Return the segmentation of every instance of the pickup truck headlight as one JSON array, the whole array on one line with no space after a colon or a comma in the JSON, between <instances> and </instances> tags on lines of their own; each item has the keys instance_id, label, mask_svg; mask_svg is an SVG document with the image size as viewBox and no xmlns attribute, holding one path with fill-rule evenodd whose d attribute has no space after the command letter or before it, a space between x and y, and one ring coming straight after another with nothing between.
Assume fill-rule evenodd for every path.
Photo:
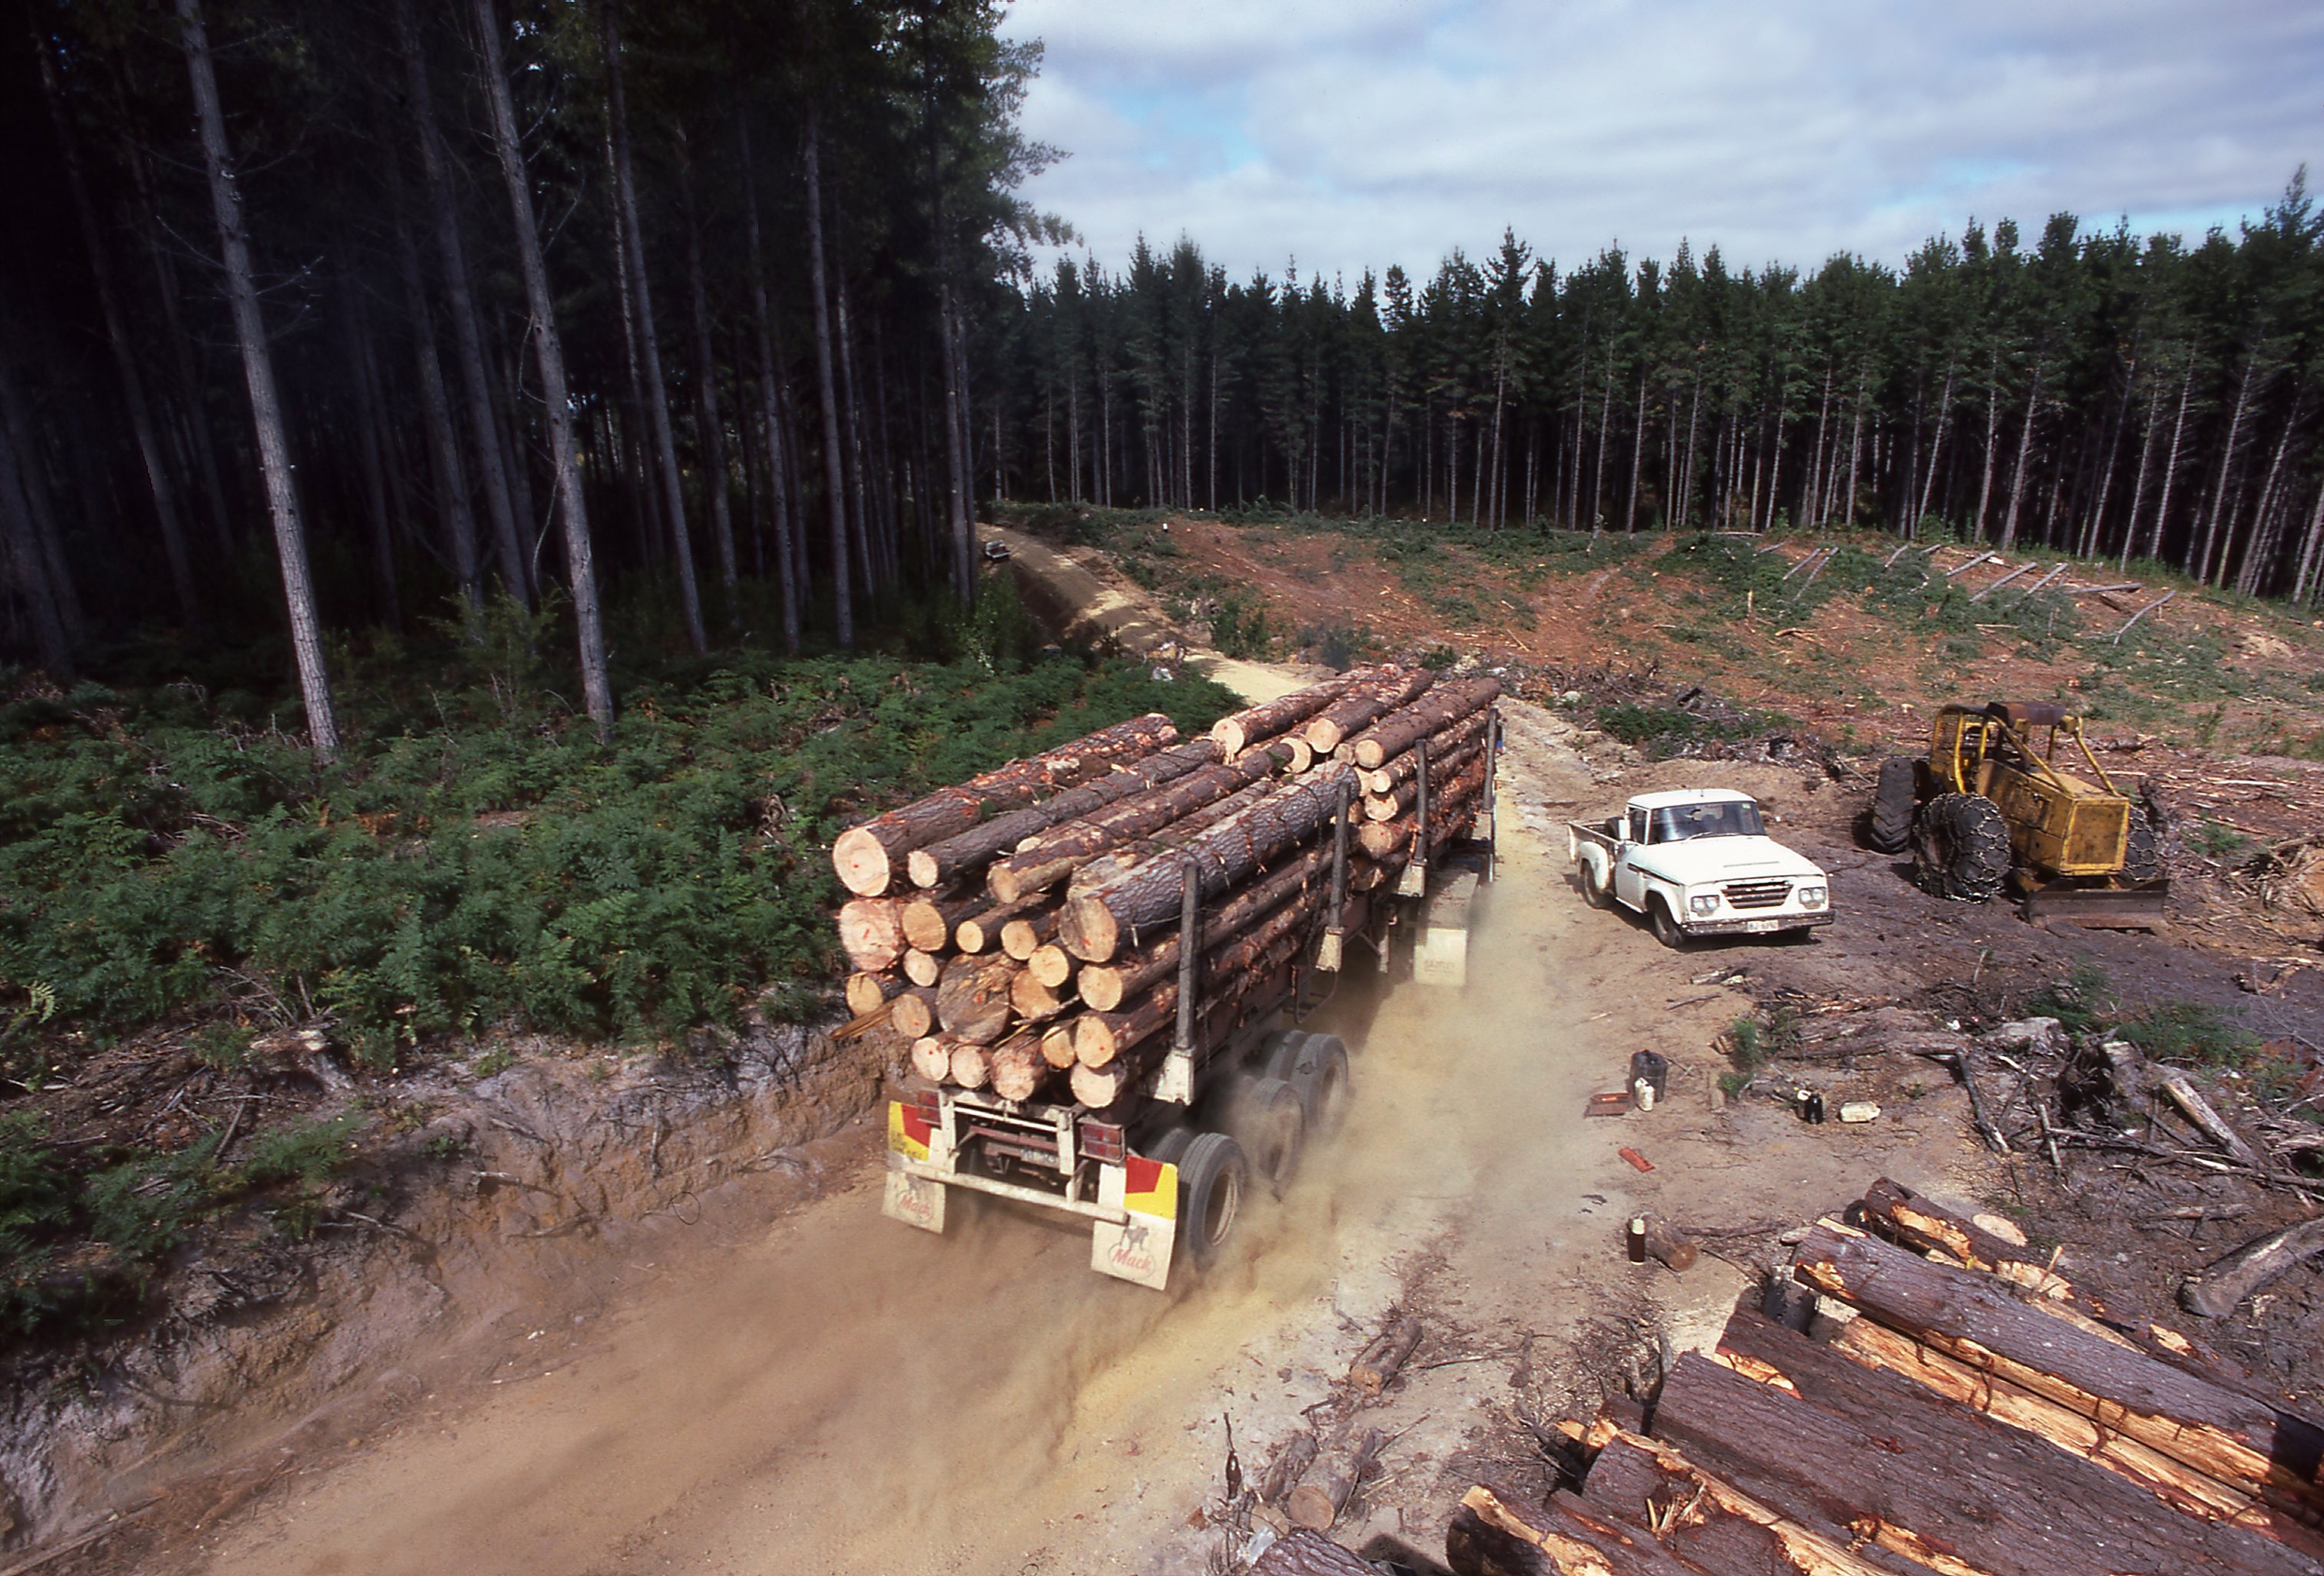
<instances>
[{"instance_id":1,"label":"pickup truck headlight","mask_svg":"<svg viewBox=\"0 0 2324 1576\"><path fill-rule=\"evenodd\" d=\"M1714 892L1691 895L1689 900L1689 906L1691 913L1698 916L1706 916L1715 914L1721 905L1721 897Z\"/></svg>"},{"instance_id":2,"label":"pickup truck headlight","mask_svg":"<svg viewBox=\"0 0 2324 1576\"><path fill-rule=\"evenodd\" d=\"M1824 907L1828 900L1827 888L1822 885L1806 885L1797 888L1797 898L1803 907L1816 909Z\"/></svg>"}]
</instances>

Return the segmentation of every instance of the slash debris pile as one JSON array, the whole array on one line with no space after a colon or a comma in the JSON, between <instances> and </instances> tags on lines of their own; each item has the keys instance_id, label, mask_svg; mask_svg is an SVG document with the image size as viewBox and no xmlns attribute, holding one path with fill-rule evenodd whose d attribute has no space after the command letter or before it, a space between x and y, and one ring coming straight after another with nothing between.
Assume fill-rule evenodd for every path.
<instances>
[{"instance_id":1,"label":"slash debris pile","mask_svg":"<svg viewBox=\"0 0 2324 1576\"><path fill-rule=\"evenodd\" d=\"M1448 1532L1447 1557L1455 1576L1620 1576L1781 1572L1840 1576L1935 1571L1951 1576L2159 1576L2193 1572L2324 1572L2324 1427L2293 1412L2252 1378L2170 1329L2120 1319L2034 1255L1882 1180L1840 1221L1818 1224L1765 1291L1736 1307L1714 1350L1682 1356L1646 1411L1616 1400L1593 1422L1566 1421L1568 1487L1537 1505L1483 1486L1469 1492Z\"/></svg>"},{"instance_id":2,"label":"slash debris pile","mask_svg":"<svg viewBox=\"0 0 2324 1576\"><path fill-rule=\"evenodd\" d=\"M854 897L840 912L840 939L855 969L846 991L858 1023L881 1018L910 1044L913 1069L923 1077L1022 1102L1061 1093L1090 1108L1110 1108L1155 1070L1170 1046L1178 1015L1180 926L1189 883L1199 907L1194 1011L1210 1045L1275 994L1270 988L1321 925L1327 950L1360 925L1368 897L1469 830L1486 790L1496 679L1438 680L1425 669L1362 669L1227 717L1201 738L1183 742L1165 717L1144 716L927 796L844 832L833 844L833 865Z\"/></svg>"}]
</instances>

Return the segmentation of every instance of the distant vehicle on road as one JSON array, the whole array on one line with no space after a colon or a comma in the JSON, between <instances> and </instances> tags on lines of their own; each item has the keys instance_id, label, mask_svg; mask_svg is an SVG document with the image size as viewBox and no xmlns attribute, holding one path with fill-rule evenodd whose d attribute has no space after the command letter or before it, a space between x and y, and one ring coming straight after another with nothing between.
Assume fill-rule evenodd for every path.
<instances>
[{"instance_id":1,"label":"distant vehicle on road","mask_svg":"<svg viewBox=\"0 0 2324 1576\"><path fill-rule=\"evenodd\" d=\"M1802 930L1832 923L1828 878L1817 865L1766 835L1760 805L1750 795L1728 789L1685 789L1634 795L1622 813L1599 822L1570 822L1570 852L1586 901L1601 909L1618 904L1645 915L1662 944L1677 949L1696 938Z\"/></svg>"}]
</instances>

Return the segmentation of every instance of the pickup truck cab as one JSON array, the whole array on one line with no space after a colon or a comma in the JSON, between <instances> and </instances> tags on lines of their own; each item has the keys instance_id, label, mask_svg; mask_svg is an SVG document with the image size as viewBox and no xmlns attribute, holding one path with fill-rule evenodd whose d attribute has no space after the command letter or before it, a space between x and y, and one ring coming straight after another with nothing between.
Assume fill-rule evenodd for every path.
<instances>
[{"instance_id":1,"label":"pickup truck cab","mask_svg":"<svg viewBox=\"0 0 2324 1576\"><path fill-rule=\"evenodd\" d=\"M1677 948L1695 937L1769 933L1819 927L1832 922L1828 879L1817 865L1766 836L1760 807L1750 795L1735 790L1689 788L1633 796L1622 814L1596 823L1570 822L1570 852L1583 894L1593 907L1623 906L1646 915L1662 944Z\"/></svg>"}]
</instances>

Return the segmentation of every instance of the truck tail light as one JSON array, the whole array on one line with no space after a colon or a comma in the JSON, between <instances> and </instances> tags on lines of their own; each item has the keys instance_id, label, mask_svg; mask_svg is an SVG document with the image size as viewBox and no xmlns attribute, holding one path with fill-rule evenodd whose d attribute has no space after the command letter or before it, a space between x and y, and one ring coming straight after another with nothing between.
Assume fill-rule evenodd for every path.
<instances>
[{"instance_id":1,"label":"truck tail light","mask_svg":"<svg viewBox=\"0 0 2324 1576\"><path fill-rule=\"evenodd\" d=\"M1126 1149L1124 1130L1120 1125L1094 1123L1082 1123L1079 1135L1079 1150L1085 1157L1104 1163L1118 1164L1125 1159Z\"/></svg>"},{"instance_id":2,"label":"truck tail light","mask_svg":"<svg viewBox=\"0 0 2324 1576\"><path fill-rule=\"evenodd\" d=\"M934 1086L916 1091L913 1102L916 1116L932 1127L940 1123L942 1119L941 1094Z\"/></svg>"}]
</instances>

